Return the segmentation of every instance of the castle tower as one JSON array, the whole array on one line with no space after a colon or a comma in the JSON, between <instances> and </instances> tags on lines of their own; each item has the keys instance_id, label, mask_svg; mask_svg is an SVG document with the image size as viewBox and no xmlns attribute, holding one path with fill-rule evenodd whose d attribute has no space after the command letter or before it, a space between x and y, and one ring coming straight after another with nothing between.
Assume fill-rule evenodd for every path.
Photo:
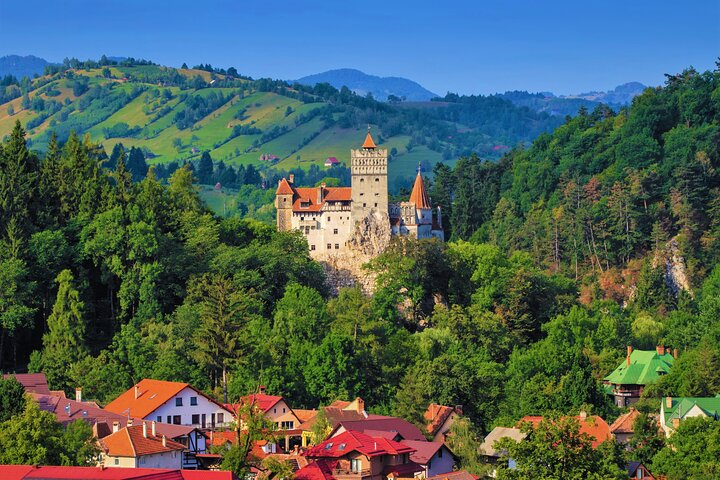
<instances>
[{"instance_id":1,"label":"castle tower","mask_svg":"<svg viewBox=\"0 0 720 480\"><path fill-rule=\"evenodd\" d=\"M277 210L277 214L276 218L278 231L290 231L292 228L292 222L293 204L295 193L293 189L294 175L291 174L289 181L284 178L279 181L276 193L275 205Z\"/></svg>"},{"instance_id":2,"label":"castle tower","mask_svg":"<svg viewBox=\"0 0 720 480\"><path fill-rule=\"evenodd\" d=\"M388 160L387 149L381 149L377 148L368 130L365 141L360 149L351 149L352 215L354 223L360 221L373 211L377 211L385 215L388 215L388 195L387 166Z\"/></svg>"}]
</instances>

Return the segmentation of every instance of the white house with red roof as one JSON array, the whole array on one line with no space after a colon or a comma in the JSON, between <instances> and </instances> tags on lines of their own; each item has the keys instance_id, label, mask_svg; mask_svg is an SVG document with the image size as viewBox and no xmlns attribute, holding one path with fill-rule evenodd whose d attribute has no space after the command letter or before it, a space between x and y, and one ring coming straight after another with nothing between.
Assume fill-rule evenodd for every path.
<instances>
[{"instance_id":1,"label":"white house with red roof","mask_svg":"<svg viewBox=\"0 0 720 480\"><path fill-rule=\"evenodd\" d=\"M233 413L224 406L205 394L186 383L144 379L132 388L122 394L104 408L109 411L114 413L148 421L153 421L179 425L189 425L204 428L210 428L227 426L234 420Z\"/></svg>"},{"instance_id":2,"label":"white house with red roof","mask_svg":"<svg viewBox=\"0 0 720 480\"><path fill-rule=\"evenodd\" d=\"M100 440L101 450L101 457L98 463L103 466L108 467L181 469L183 462L183 451L187 448L183 444L170 440L164 435L159 434L156 430L155 422L150 422L150 427L146 421L142 425L129 426L118 430Z\"/></svg>"},{"instance_id":3,"label":"white house with red roof","mask_svg":"<svg viewBox=\"0 0 720 480\"><path fill-rule=\"evenodd\" d=\"M295 473L295 480L312 480L353 479L360 480L413 479L424 471L423 467L412 461L410 457L415 451L412 447L383 437L373 437L356 431L347 431L337 436L330 438L306 451L304 455L314 461Z\"/></svg>"},{"instance_id":4,"label":"white house with red roof","mask_svg":"<svg viewBox=\"0 0 720 480\"><path fill-rule=\"evenodd\" d=\"M253 405L264 414L265 418L275 424L278 431L283 431L294 430L298 428L301 422L295 414L293 410L286 402L282 396L270 395L265 393L265 387L261 386L258 393L253 394L242 397L240 404L227 404L223 406L230 411L236 416L238 411L244 405Z\"/></svg>"}]
</instances>

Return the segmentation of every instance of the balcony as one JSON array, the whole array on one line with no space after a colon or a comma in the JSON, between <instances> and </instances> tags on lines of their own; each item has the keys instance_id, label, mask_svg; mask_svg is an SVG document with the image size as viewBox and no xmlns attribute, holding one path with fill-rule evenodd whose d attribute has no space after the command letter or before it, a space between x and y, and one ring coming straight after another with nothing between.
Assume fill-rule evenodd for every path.
<instances>
[{"instance_id":1,"label":"balcony","mask_svg":"<svg viewBox=\"0 0 720 480\"><path fill-rule=\"evenodd\" d=\"M354 471L347 469L335 468L332 472L333 476L337 478L352 478L357 479L371 476L371 469L363 469L359 471Z\"/></svg>"}]
</instances>

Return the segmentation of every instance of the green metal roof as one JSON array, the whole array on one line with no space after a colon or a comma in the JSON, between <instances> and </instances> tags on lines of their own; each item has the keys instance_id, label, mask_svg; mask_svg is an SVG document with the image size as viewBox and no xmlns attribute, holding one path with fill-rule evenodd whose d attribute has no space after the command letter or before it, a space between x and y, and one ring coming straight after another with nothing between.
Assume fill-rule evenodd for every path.
<instances>
[{"instance_id":1,"label":"green metal roof","mask_svg":"<svg viewBox=\"0 0 720 480\"><path fill-rule=\"evenodd\" d=\"M672 407L668 409L665 403L663 403L663 411L665 418L665 423L670 425L675 417L681 419L695 406L699 408L709 417L716 419L720 419L720 395L713 397L674 397L671 399ZM663 398L662 401L666 402L668 398Z\"/></svg>"},{"instance_id":2,"label":"green metal roof","mask_svg":"<svg viewBox=\"0 0 720 480\"><path fill-rule=\"evenodd\" d=\"M646 385L662 375L669 373L675 359L669 352L659 356L656 350L647 351L639 350L633 350L630 356L630 366L625 359L611 374L603 379L613 384L622 385Z\"/></svg>"}]
</instances>

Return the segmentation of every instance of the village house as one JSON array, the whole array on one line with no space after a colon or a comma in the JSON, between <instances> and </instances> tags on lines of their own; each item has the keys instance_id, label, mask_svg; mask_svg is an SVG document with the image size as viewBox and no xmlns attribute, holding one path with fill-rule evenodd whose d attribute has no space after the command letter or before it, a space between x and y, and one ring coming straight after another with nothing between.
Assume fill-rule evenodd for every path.
<instances>
[{"instance_id":1,"label":"village house","mask_svg":"<svg viewBox=\"0 0 720 480\"><path fill-rule=\"evenodd\" d=\"M484 439L484 440L480 447L480 454L483 458L484 462L492 465L496 465L501 456L507 452L498 451L495 447L495 443L500 440L505 438L509 438L516 442L522 441L526 438L527 434L523 432L518 428L504 427L495 427ZM514 468L515 464L515 460L509 459L508 464L509 468Z\"/></svg>"},{"instance_id":2,"label":"village house","mask_svg":"<svg viewBox=\"0 0 720 480\"><path fill-rule=\"evenodd\" d=\"M615 405L622 408L636 403L640 399L644 386L669 372L677 356L677 348L672 355L669 349L664 346L657 346L655 350L647 351L635 350L628 345L626 359L615 370L603 379L609 394L613 395Z\"/></svg>"},{"instance_id":3,"label":"village house","mask_svg":"<svg viewBox=\"0 0 720 480\"><path fill-rule=\"evenodd\" d=\"M100 440L101 450L101 456L98 463L106 467L182 469L183 452L187 447L160 434L156 431L156 422L152 421L148 429L148 423L144 422L140 425L129 426L121 429L117 423L112 433Z\"/></svg>"},{"instance_id":4,"label":"village house","mask_svg":"<svg viewBox=\"0 0 720 480\"><path fill-rule=\"evenodd\" d=\"M365 419L355 420L344 420L339 422L332 430L327 438L332 438L343 434L348 431L353 431L376 437L381 437L398 442L405 440L421 441L427 442L420 429L413 424L401 418L370 414Z\"/></svg>"},{"instance_id":5,"label":"village house","mask_svg":"<svg viewBox=\"0 0 720 480\"><path fill-rule=\"evenodd\" d=\"M144 379L107 405L105 409L111 412L148 421L153 421L181 425L189 425L204 428L226 427L234 420L232 412L213 399L186 383Z\"/></svg>"},{"instance_id":6,"label":"village house","mask_svg":"<svg viewBox=\"0 0 720 480\"><path fill-rule=\"evenodd\" d=\"M628 474L630 479L655 480L656 476L655 478L650 472L645 465L640 462L633 461L628 463L627 468Z\"/></svg>"},{"instance_id":7,"label":"village house","mask_svg":"<svg viewBox=\"0 0 720 480\"><path fill-rule=\"evenodd\" d=\"M325 160L324 165L326 167L332 167L340 164L340 163L336 157L329 157Z\"/></svg>"},{"instance_id":8,"label":"village house","mask_svg":"<svg viewBox=\"0 0 720 480\"><path fill-rule=\"evenodd\" d=\"M362 420L368 417L363 399L359 397L352 401L346 401L338 400L327 406L321 408L326 419L329 425L327 432L328 436L342 421L349 421ZM312 443L312 432L317 419L318 411L303 411L304 420L299 427L302 433L302 446L306 447Z\"/></svg>"},{"instance_id":9,"label":"village house","mask_svg":"<svg viewBox=\"0 0 720 480\"><path fill-rule=\"evenodd\" d=\"M610 431L618 443L627 444L634 434L633 426L636 419L640 416L640 412L634 408L631 407L629 411L619 416L610 426Z\"/></svg>"},{"instance_id":10,"label":"village house","mask_svg":"<svg viewBox=\"0 0 720 480\"><path fill-rule=\"evenodd\" d=\"M415 476L423 474L424 468L411 460L410 455L416 451L409 446L381 437L374 437L358 432L348 431L329 439L307 450L304 455L314 461L295 473L295 480L336 480L352 479L361 480L410 479L414 480Z\"/></svg>"},{"instance_id":11,"label":"village house","mask_svg":"<svg viewBox=\"0 0 720 480\"><path fill-rule=\"evenodd\" d=\"M610 431L610 427L604 419L596 415L588 415L584 412L581 412L580 415L573 417L578 421L580 428L580 433L584 433L588 435L592 438L591 442L592 448L596 448L602 443L612 439L612 435ZM543 416L525 416L519 421L518 426L525 422L530 422L535 428L543 420Z\"/></svg>"},{"instance_id":12,"label":"village house","mask_svg":"<svg viewBox=\"0 0 720 480\"><path fill-rule=\"evenodd\" d=\"M399 442L406 445L416 450L410 456L410 460L424 468L424 477L426 478L453 471L456 464L456 460L455 456L449 448L442 442L437 441L415 440L402 440Z\"/></svg>"},{"instance_id":13,"label":"village house","mask_svg":"<svg viewBox=\"0 0 720 480\"><path fill-rule=\"evenodd\" d=\"M679 426L681 422L688 418L699 417L711 418L715 420L720 420L720 395L713 397L664 397L661 402L660 419L660 425L666 436L669 437L675 429Z\"/></svg>"},{"instance_id":14,"label":"village house","mask_svg":"<svg viewBox=\"0 0 720 480\"><path fill-rule=\"evenodd\" d=\"M458 405L452 407L431 403L428 407L424 414L424 418L427 423L427 431L435 441L444 441L447 433L457 417L462 415L462 406Z\"/></svg>"}]
</instances>

